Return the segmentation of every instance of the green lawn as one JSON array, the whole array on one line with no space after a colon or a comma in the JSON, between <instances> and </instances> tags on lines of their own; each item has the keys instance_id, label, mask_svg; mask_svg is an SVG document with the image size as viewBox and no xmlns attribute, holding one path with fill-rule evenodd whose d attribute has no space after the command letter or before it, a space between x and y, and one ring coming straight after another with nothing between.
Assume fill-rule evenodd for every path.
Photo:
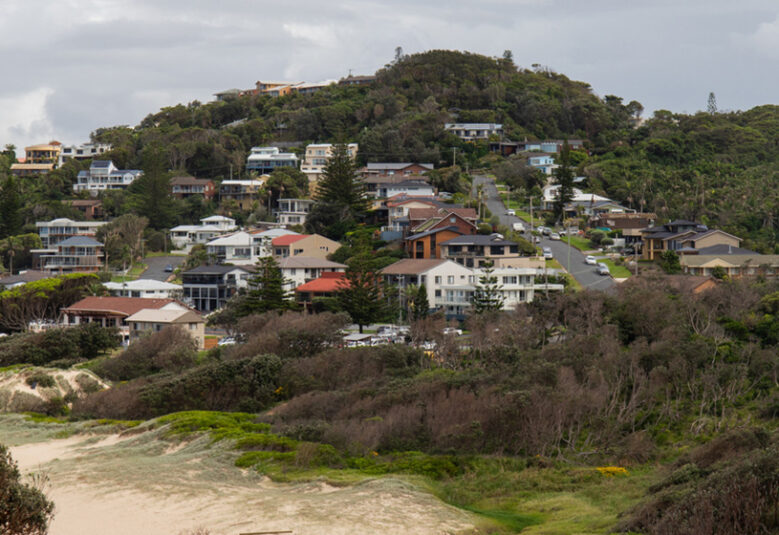
<instances>
[{"instance_id":1,"label":"green lawn","mask_svg":"<svg viewBox=\"0 0 779 535\"><path fill-rule=\"evenodd\" d=\"M570 238L570 245L575 248L581 251L586 251L593 250L593 248L590 244L590 242L588 239L578 236L571 235ZM562 239L567 244L569 240L569 237L567 236Z\"/></svg>"},{"instance_id":2,"label":"green lawn","mask_svg":"<svg viewBox=\"0 0 779 535\"><path fill-rule=\"evenodd\" d=\"M115 275L111 277L111 282L118 282L120 283L125 281L138 279L148 268L148 264L139 263L135 263L128 271L126 275Z\"/></svg>"}]
</instances>

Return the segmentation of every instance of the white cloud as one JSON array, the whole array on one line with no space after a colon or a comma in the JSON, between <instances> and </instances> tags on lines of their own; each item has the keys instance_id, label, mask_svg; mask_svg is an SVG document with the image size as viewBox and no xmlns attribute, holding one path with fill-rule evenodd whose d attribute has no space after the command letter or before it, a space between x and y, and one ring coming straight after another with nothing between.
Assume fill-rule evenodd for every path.
<instances>
[{"instance_id":1,"label":"white cloud","mask_svg":"<svg viewBox=\"0 0 779 535\"><path fill-rule=\"evenodd\" d=\"M8 140L3 144L10 143L17 145L17 154L23 154L23 147L31 144L49 141L53 139L55 130L47 113L47 102L54 92L52 88L38 88L27 93L0 97L0 110L4 110L0 117L0 140Z\"/></svg>"},{"instance_id":2,"label":"white cloud","mask_svg":"<svg viewBox=\"0 0 779 535\"><path fill-rule=\"evenodd\" d=\"M745 36L741 36L737 39L749 45L759 53L771 58L775 58L779 59L779 15L771 22L762 22L752 34Z\"/></svg>"}]
</instances>

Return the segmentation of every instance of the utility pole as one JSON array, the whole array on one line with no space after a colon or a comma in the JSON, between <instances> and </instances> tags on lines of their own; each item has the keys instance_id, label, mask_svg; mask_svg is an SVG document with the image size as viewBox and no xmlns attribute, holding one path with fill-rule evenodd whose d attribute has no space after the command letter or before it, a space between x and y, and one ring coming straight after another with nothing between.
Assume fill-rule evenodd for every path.
<instances>
[{"instance_id":1,"label":"utility pole","mask_svg":"<svg viewBox=\"0 0 779 535\"><path fill-rule=\"evenodd\" d=\"M566 234L568 242L567 257L567 270L570 275L570 253L571 249L570 232L570 227L566 222Z\"/></svg>"},{"instance_id":2,"label":"utility pole","mask_svg":"<svg viewBox=\"0 0 779 535\"><path fill-rule=\"evenodd\" d=\"M534 225L533 224L533 196L529 196L530 206L530 226L531 240L532 238L532 234Z\"/></svg>"},{"instance_id":3,"label":"utility pole","mask_svg":"<svg viewBox=\"0 0 779 535\"><path fill-rule=\"evenodd\" d=\"M231 163L229 166L229 179L232 180L233 176L233 166Z\"/></svg>"},{"instance_id":4,"label":"utility pole","mask_svg":"<svg viewBox=\"0 0 779 535\"><path fill-rule=\"evenodd\" d=\"M457 148L455 147L452 148L453 154L453 167L456 166L456 154Z\"/></svg>"}]
</instances>

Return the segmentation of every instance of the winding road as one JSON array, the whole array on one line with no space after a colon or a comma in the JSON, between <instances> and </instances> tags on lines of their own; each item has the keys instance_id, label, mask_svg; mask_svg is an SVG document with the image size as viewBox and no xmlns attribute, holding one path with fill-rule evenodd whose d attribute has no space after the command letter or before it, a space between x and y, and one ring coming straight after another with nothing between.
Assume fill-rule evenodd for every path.
<instances>
[{"instance_id":1,"label":"winding road","mask_svg":"<svg viewBox=\"0 0 779 535\"><path fill-rule=\"evenodd\" d=\"M616 284L612 277L598 275L594 266L585 264L585 256L578 249L571 247L564 241L551 240L543 236L539 245L549 247L555 259L585 288L604 291L614 288ZM513 223L522 221L520 218L506 214L506 209L498 193L494 180L486 176L480 175L474 175L473 180L474 196L477 187L482 183L485 203L493 215L497 215L501 223L511 228Z\"/></svg>"}]
</instances>

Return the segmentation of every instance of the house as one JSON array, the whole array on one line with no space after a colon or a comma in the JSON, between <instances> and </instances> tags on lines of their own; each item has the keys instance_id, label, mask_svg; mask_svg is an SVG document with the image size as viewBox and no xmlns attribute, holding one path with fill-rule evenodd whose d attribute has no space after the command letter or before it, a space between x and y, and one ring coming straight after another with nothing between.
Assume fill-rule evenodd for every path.
<instances>
[{"instance_id":1,"label":"house","mask_svg":"<svg viewBox=\"0 0 779 535\"><path fill-rule=\"evenodd\" d=\"M450 206L433 197L414 197L406 195L397 195L386 200L388 228L399 231L408 229L409 225L408 214L411 209L432 207L439 208Z\"/></svg>"},{"instance_id":2,"label":"house","mask_svg":"<svg viewBox=\"0 0 779 535\"><path fill-rule=\"evenodd\" d=\"M314 204L314 200L306 199L280 198L277 202L278 208L276 212L276 218L279 223L283 225L304 225L307 216Z\"/></svg>"},{"instance_id":3,"label":"house","mask_svg":"<svg viewBox=\"0 0 779 535\"><path fill-rule=\"evenodd\" d=\"M291 235L299 235L299 233L289 230L281 228L272 228L274 229L260 230L252 230L248 232L252 235L252 240L253 256L257 259L269 256L273 256L273 246L272 242L276 237Z\"/></svg>"},{"instance_id":4,"label":"house","mask_svg":"<svg viewBox=\"0 0 779 535\"><path fill-rule=\"evenodd\" d=\"M545 140L543 141L525 141L523 149L525 151L535 151L547 153L560 153L566 140ZM578 139L569 139L567 141L570 150L584 150L584 140Z\"/></svg>"},{"instance_id":5,"label":"house","mask_svg":"<svg viewBox=\"0 0 779 535\"><path fill-rule=\"evenodd\" d=\"M151 299L176 299L182 296L183 289L181 285L150 279L139 279L122 282L107 282L103 284L111 296L120 297L131 297Z\"/></svg>"},{"instance_id":6,"label":"house","mask_svg":"<svg viewBox=\"0 0 779 535\"><path fill-rule=\"evenodd\" d=\"M183 199L196 195L200 195L207 201L212 200L216 193L216 188L214 182L209 179L200 179L190 176L177 176L170 179L171 191L171 195L176 198Z\"/></svg>"},{"instance_id":7,"label":"house","mask_svg":"<svg viewBox=\"0 0 779 535\"><path fill-rule=\"evenodd\" d=\"M447 226L455 226L463 234L475 234L477 230L478 215L474 208L444 207L429 207L425 208L412 208L408 210L408 227L413 234Z\"/></svg>"},{"instance_id":8,"label":"house","mask_svg":"<svg viewBox=\"0 0 779 535\"><path fill-rule=\"evenodd\" d=\"M222 307L238 290L247 288L250 273L246 268L239 266L215 265L204 265L181 273L183 290L183 300L200 312L212 312Z\"/></svg>"},{"instance_id":9,"label":"house","mask_svg":"<svg viewBox=\"0 0 779 535\"><path fill-rule=\"evenodd\" d=\"M308 310L312 309L313 302L318 298L330 298L334 297L338 291L348 286L349 284L345 277L345 273L341 272L325 272L318 278L298 286L295 290L295 301Z\"/></svg>"},{"instance_id":10,"label":"house","mask_svg":"<svg viewBox=\"0 0 779 535\"><path fill-rule=\"evenodd\" d=\"M375 198L388 198L387 188L410 180L414 180L429 183L426 177L418 175L412 175L408 176L402 175L385 176L379 175L372 175L361 179L365 187L366 195ZM422 195L418 195L428 197L433 195ZM397 195L398 193L393 194Z\"/></svg>"},{"instance_id":11,"label":"house","mask_svg":"<svg viewBox=\"0 0 779 535\"><path fill-rule=\"evenodd\" d=\"M540 154L528 157L528 165L543 172L545 175L551 175L554 169L558 167L552 155L548 154Z\"/></svg>"},{"instance_id":12,"label":"house","mask_svg":"<svg viewBox=\"0 0 779 535\"><path fill-rule=\"evenodd\" d=\"M312 195L316 189L316 185L321 178L326 162L332 157L334 145L328 143L326 144L311 144L305 147L305 158L301 165L301 170L308 177L309 185L309 191ZM359 148L358 143L349 143L347 146L348 155L353 159L355 159Z\"/></svg>"},{"instance_id":13,"label":"house","mask_svg":"<svg viewBox=\"0 0 779 535\"><path fill-rule=\"evenodd\" d=\"M95 237L98 229L107 223L100 221L76 221L66 218L60 218L45 222L36 222L36 227L42 242L43 248L50 249L55 248L57 244L69 238L77 236Z\"/></svg>"},{"instance_id":14,"label":"house","mask_svg":"<svg viewBox=\"0 0 779 535\"><path fill-rule=\"evenodd\" d=\"M312 94L320 90L333 85L337 85L337 81L331 79L318 82L306 82L298 84L293 87L294 92L301 94Z\"/></svg>"},{"instance_id":15,"label":"house","mask_svg":"<svg viewBox=\"0 0 779 535\"><path fill-rule=\"evenodd\" d=\"M236 88L232 88L215 93L216 101L221 102L225 102L233 100L243 95L244 91Z\"/></svg>"},{"instance_id":16,"label":"house","mask_svg":"<svg viewBox=\"0 0 779 535\"><path fill-rule=\"evenodd\" d=\"M296 288L306 283L321 277L324 273L333 272L337 272L344 273L347 267L346 265L335 262L322 258L298 256L291 256L279 260L278 264L283 277L287 282L284 289L291 289Z\"/></svg>"},{"instance_id":17,"label":"house","mask_svg":"<svg viewBox=\"0 0 779 535\"><path fill-rule=\"evenodd\" d=\"M254 171L260 174L269 174L274 170L278 168L287 167L297 168L299 163L297 155L293 153L282 153L278 147L269 146L267 147L252 147L250 153L247 158L246 171Z\"/></svg>"},{"instance_id":18,"label":"house","mask_svg":"<svg viewBox=\"0 0 779 535\"><path fill-rule=\"evenodd\" d=\"M304 82L300 81L257 81L255 84L255 88L254 93L259 94L263 94L275 97L288 95L294 92L294 87Z\"/></svg>"},{"instance_id":19,"label":"house","mask_svg":"<svg viewBox=\"0 0 779 535\"><path fill-rule=\"evenodd\" d=\"M405 239L406 250L410 258L415 259L436 259L443 258L441 244L462 234L456 226L447 226L433 229L411 235Z\"/></svg>"},{"instance_id":20,"label":"house","mask_svg":"<svg viewBox=\"0 0 779 535\"><path fill-rule=\"evenodd\" d=\"M473 141L481 139L487 140L491 136L503 136L503 125L492 123L446 123L443 128L456 136L465 141Z\"/></svg>"},{"instance_id":21,"label":"house","mask_svg":"<svg viewBox=\"0 0 779 535\"><path fill-rule=\"evenodd\" d=\"M421 197L433 197L436 193L436 189L425 180L417 179L412 179L395 183L387 182L376 186L376 197L389 198L399 195L403 195Z\"/></svg>"},{"instance_id":22,"label":"house","mask_svg":"<svg viewBox=\"0 0 779 535\"><path fill-rule=\"evenodd\" d=\"M0 291L2 291L21 286L30 282L33 282L51 277L51 274L38 270L24 270L26 271L21 271L17 274L0 277Z\"/></svg>"},{"instance_id":23,"label":"house","mask_svg":"<svg viewBox=\"0 0 779 535\"><path fill-rule=\"evenodd\" d=\"M542 191L541 208L543 210L552 210L558 198L560 185L555 184L545 186ZM611 199L592 193L585 193L581 190L577 188L572 188L572 194L571 203L581 203L594 205L595 203L603 201L611 201Z\"/></svg>"},{"instance_id":24,"label":"house","mask_svg":"<svg viewBox=\"0 0 779 535\"><path fill-rule=\"evenodd\" d=\"M110 160L93 160L88 170L79 171L76 182L73 187L75 192L84 191L89 191L92 196L96 196L99 191L121 189L125 189L144 173L139 170L119 170Z\"/></svg>"},{"instance_id":25,"label":"house","mask_svg":"<svg viewBox=\"0 0 779 535\"><path fill-rule=\"evenodd\" d=\"M125 343L129 340L129 326L125 319L144 309L159 309L185 311L189 310L186 306L172 299L150 299L127 297L105 297L89 296L61 310L62 316L62 325L67 326L73 326L85 323L98 323L104 327L116 327Z\"/></svg>"},{"instance_id":26,"label":"house","mask_svg":"<svg viewBox=\"0 0 779 535\"><path fill-rule=\"evenodd\" d=\"M79 160L94 159L113 149L110 144L100 143L86 143L79 145L62 145L59 152L58 163L59 168L68 160Z\"/></svg>"},{"instance_id":27,"label":"house","mask_svg":"<svg viewBox=\"0 0 779 535\"><path fill-rule=\"evenodd\" d=\"M626 245L632 245L641 242L641 229L654 226L657 219L657 215L653 213L619 213L609 212L607 213L600 213L590 218L589 222L589 226L593 228L607 228L618 231L621 233L625 240Z\"/></svg>"},{"instance_id":28,"label":"house","mask_svg":"<svg viewBox=\"0 0 779 535\"><path fill-rule=\"evenodd\" d=\"M680 263L684 272L692 275L705 276L713 276L719 271L731 278L736 278L747 276L777 277L779 273L779 255L736 254L732 255L705 255L701 254L695 255L684 254L680 258Z\"/></svg>"},{"instance_id":29,"label":"house","mask_svg":"<svg viewBox=\"0 0 779 535\"><path fill-rule=\"evenodd\" d=\"M180 225L171 229L169 235L174 248L181 249L189 249L192 245L200 243L204 244L216 237L236 230L237 227L234 219L228 217L216 215L200 219L200 225Z\"/></svg>"},{"instance_id":30,"label":"house","mask_svg":"<svg viewBox=\"0 0 779 535\"><path fill-rule=\"evenodd\" d=\"M33 145L25 148L25 157L23 162L16 163L12 164L10 169L12 174L19 177L38 175L48 173L57 167L61 148L61 144L57 141L53 141L48 144Z\"/></svg>"},{"instance_id":31,"label":"house","mask_svg":"<svg viewBox=\"0 0 779 535\"><path fill-rule=\"evenodd\" d=\"M360 174L363 178L378 177L383 177L402 176L406 177L414 175L421 175L426 172L434 169L434 164L430 163L389 163L383 162L381 163L369 163L363 168L359 170Z\"/></svg>"},{"instance_id":32,"label":"house","mask_svg":"<svg viewBox=\"0 0 779 535\"><path fill-rule=\"evenodd\" d=\"M325 258L340 248L342 244L317 234L307 235L297 234L278 236L272 240L273 255L277 260L292 256L299 256L321 258Z\"/></svg>"},{"instance_id":33,"label":"house","mask_svg":"<svg viewBox=\"0 0 779 535\"><path fill-rule=\"evenodd\" d=\"M447 288L468 284L473 271L461 265L446 259L438 258L436 259L402 259L384 268L380 272L386 283L404 290L410 286L419 286L424 285L427 292L427 299L431 310L436 310L445 306L444 299ZM405 308L403 302L400 307ZM401 292L401 300L404 294Z\"/></svg>"},{"instance_id":34,"label":"house","mask_svg":"<svg viewBox=\"0 0 779 535\"><path fill-rule=\"evenodd\" d=\"M255 263L256 261L252 254L252 235L244 231L240 231L218 237L210 241L206 244L208 254L219 264L227 263L237 265L250 265Z\"/></svg>"},{"instance_id":35,"label":"house","mask_svg":"<svg viewBox=\"0 0 779 535\"><path fill-rule=\"evenodd\" d=\"M377 76L373 75L364 75L354 76L350 74L346 77L342 78L338 81L338 85L343 86L357 86L370 85L375 82Z\"/></svg>"},{"instance_id":36,"label":"house","mask_svg":"<svg viewBox=\"0 0 779 535\"><path fill-rule=\"evenodd\" d=\"M80 212L86 220L102 219L104 217L104 213L101 200L95 199L88 199L84 200L78 199L76 200L62 200L63 204L69 205Z\"/></svg>"},{"instance_id":37,"label":"house","mask_svg":"<svg viewBox=\"0 0 779 535\"><path fill-rule=\"evenodd\" d=\"M499 234L483 235L477 234L475 235L460 235L440 243L442 258L447 258L467 267L479 268L487 262L495 263L508 259L520 257L519 244L505 239Z\"/></svg>"},{"instance_id":38,"label":"house","mask_svg":"<svg viewBox=\"0 0 779 535\"><path fill-rule=\"evenodd\" d=\"M220 200L221 203L234 202L240 210L245 211L251 209L258 198L265 181L264 179L244 179L242 180L225 180L221 182L219 190Z\"/></svg>"},{"instance_id":39,"label":"house","mask_svg":"<svg viewBox=\"0 0 779 535\"><path fill-rule=\"evenodd\" d=\"M708 290L716 286L719 281L711 276L677 274L679 275L666 275L663 280L673 289L682 294L699 294Z\"/></svg>"},{"instance_id":40,"label":"house","mask_svg":"<svg viewBox=\"0 0 779 535\"><path fill-rule=\"evenodd\" d=\"M642 258L646 260L653 260L668 250L673 250L680 254L698 254L698 250L717 245L722 245L733 248L738 248L742 239L717 229L711 229L699 223L685 220L676 220L669 223L640 230L642 238Z\"/></svg>"},{"instance_id":41,"label":"house","mask_svg":"<svg viewBox=\"0 0 779 535\"><path fill-rule=\"evenodd\" d=\"M97 272L102 268L103 244L87 236L74 236L58 242L55 246L45 249L31 249L34 267L53 274L60 274L80 272Z\"/></svg>"},{"instance_id":42,"label":"house","mask_svg":"<svg viewBox=\"0 0 779 535\"><path fill-rule=\"evenodd\" d=\"M125 318L129 331L130 343L148 333L158 332L166 327L173 326L183 329L195 340L197 349L202 350L205 346L205 321L199 313L188 309L183 310L171 308L156 309L152 308L145 308Z\"/></svg>"}]
</instances>

